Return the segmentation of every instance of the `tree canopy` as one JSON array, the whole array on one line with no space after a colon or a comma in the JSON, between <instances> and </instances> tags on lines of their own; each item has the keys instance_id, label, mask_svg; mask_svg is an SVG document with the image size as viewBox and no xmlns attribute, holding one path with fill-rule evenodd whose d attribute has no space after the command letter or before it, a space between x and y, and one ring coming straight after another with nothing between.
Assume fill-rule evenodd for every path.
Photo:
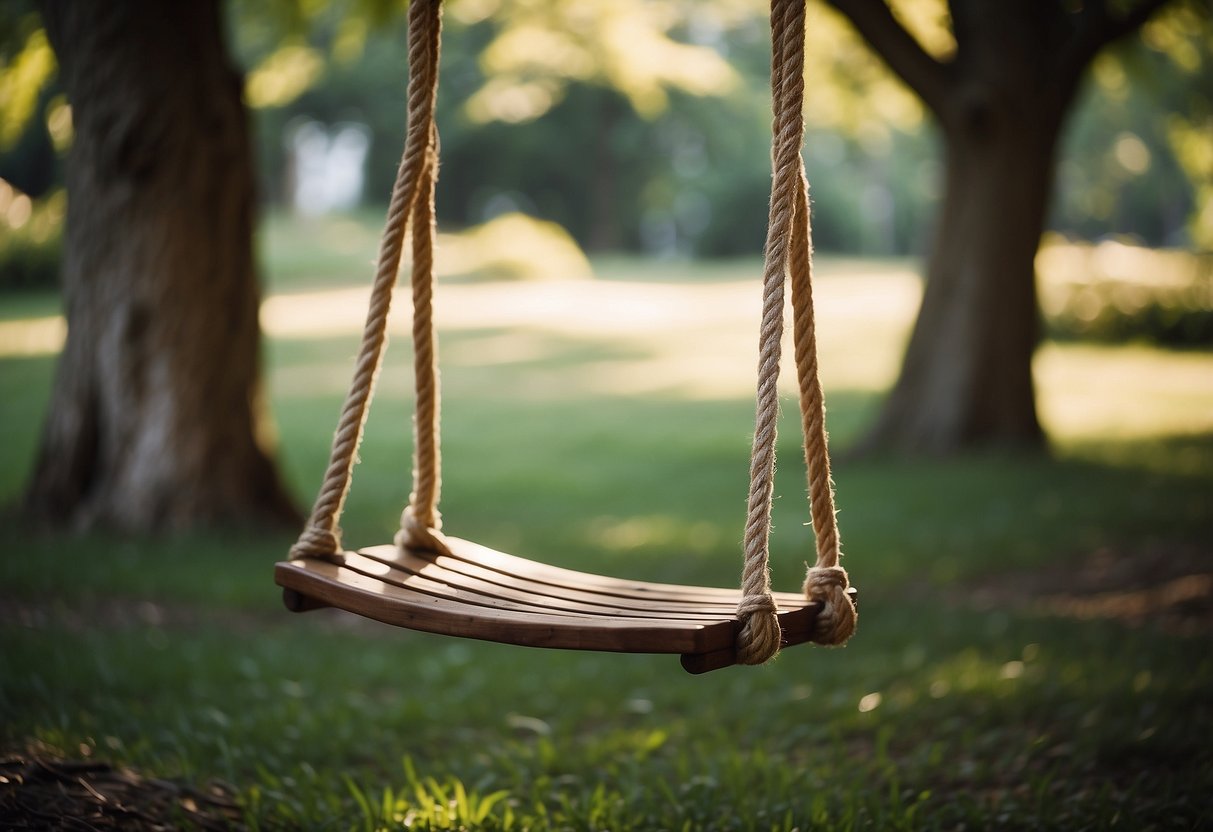
<instances>
[{"instance_id":1,"label":"tree canopy","mask_svg":"<svg viewBox=\"0 0 1213 832\"><path fill-rule=\"evenodd\" d=\"M564 224L583 245L707 255L752 253L761 239L761 222L742 210L766 190L766 6L754 0L579 2L564 0L453 0L448 7L440 120L446 160L439 211L447 224L471 225L510 205ZM1208 246L1213 202L1213 165L1207 152L1213 97L1208 70L1209 13L1199 2L1173 3L1132 38L1096 59L1065 137L1050 227L1078 237L1131 233L1149 244ZM922 102L863 44L861 36L824 3L809 4L807 152L817 207L815 232L819 249L865 253L921 252L939 192L940 158ZM272 3L232 0L228 21L237 58L246 68L245 100L253 109L262 201L282 201L289 170L282 137L294 120L360 121L371 129L367 200L383 200L394 172L403 126L400 4L386 0L278 0ZM36 15L17 2L0 32L0 176L35 197L56 186L55 157L71 140L71 112L55 80L54 60ZM942 0L899 0L891 9L930 57L941 58L956 48L948 8ZM594 205L581 197L599 185L585 172L585 146L612 158L613 191Z\"/></svg>"},{"instance_id":2,"label":"tree canopy","mask_svg":"<svg viewBox=\"0 0 1213 832\"><path fill-rule=\"evenodd\" d=\"M1077 234L1133 233L1152 244L1207 245L1213 168L1206 138L1213 122L1207 67L1208 8L1193 0L1065 3L830 0L838 15L815 3L808 41L807 151L818 249L879 254L927 251L925 297L900 378L872 435L875 442L904 450L947 452L990 443L1044 444L1035 409L1030 361L1038 340L1034 260L1045 227ZM92 483L139 480L148 494L164 495L161 483L188 473L186 465L106 467L129 439L107 405L147 390L165 390L171 404L144 411L182 413L181 432L207 426L186 398L151 382L157 357L184 356L177 364L197 368L214 348L170 325L155 339L144 338L146 313L179 296L164 287L190 284L214 311L232 306L204 292L221 276L241 302L239 384L204 401L232 401L256 476L231 467L229 481L261 492L268 515L289 515L269 458L251 428L258 417L257 290L250 243L256 176L263 202L283 201L293 162L282 146L301 121L363 123L373 142L368 168L370 202L386 197L403 134L403 25L398 4L375 0L200 1L156 17L163 28L116 26L135 6L91 12L45 0L41 16L19 1L0 27L0 177L6 196L5 225L33 227L33 198L59 199L57 157L71 149L64 281L69 337L33 494L56 506ZM761 248L769 183L769 70L765 6L748 0L451 0L444 48L439 115L444 164L439 186L440 220L465 227L517 210L560 223L586 248L686 256L756 254ZM214 182L232 172L229 211L202 187L190 205L164 197L178 183ZM189 525L191 512L155 497L148 516L118 518L126 526ZM193 501L217 518L248 501L236 487ZM181 319L207 328L199 304L185 304ZM194 90L192 109L166 94L166 86ZM205 19L206 36L192 41L180 24ZM207 60L180 62L173 45L197 49ZM254 154L248 154L247 111L254 112ZM95 81L113 71L129 90ZM158 424L171 449L178 428ZM226 132L207 131L221 110Z\"/></svg>"}]
</instances>

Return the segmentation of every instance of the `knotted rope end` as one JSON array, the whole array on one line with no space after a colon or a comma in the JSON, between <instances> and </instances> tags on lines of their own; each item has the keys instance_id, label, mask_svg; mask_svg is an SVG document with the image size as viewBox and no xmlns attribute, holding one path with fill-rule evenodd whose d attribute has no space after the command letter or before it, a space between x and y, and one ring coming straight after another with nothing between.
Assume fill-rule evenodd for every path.
<instances>
[{"instance_id":1,"label":"knotted rope end","mask_svg":"<svg viewBox=\"0 0 1213 832\"><path fill-rule=\"evenodd\" d=\"M445 536L441 533L442 521L438 511L434 510L429 521L419 518L411 505L401 514L401 527L395 536L394 543L399 549L420 549L442 554L451 554Z\"/></svg>"},{"instance_id":2,"label":"knotted rope end","mask_svg":"<svg viewBox=\"0 0 1213 832\"><path fill-rule=\"evenodd\" d=\"M326 528L314 525L307 525L296 542L289 551L289 559L316 559L325 560L339 564L344 562L344 554L339 530L335 528Z\"/></svg>"},{"instance_id":3,"label":"knotted rope end","mask_svg":"<svg viewBox=\"0 0 1213 832\"><path fill-rule=\"evenodd\" d=\"M805 596L811 601L822 604L815 623L813 641L824 646L843 646L855 632L857 624L857 610L849 592L849 578L844 567L835 565L827 567L816 566L808 568L803 588Z\"/></svg>"},{"instance_id":4,"label":"knotted rope end","mask_svg":"<svg viewBox=\"0 0 1213 832\"><path fill-rule=\"evenodd\" d=\"M738 663L746 665L764 664L778 654L782 643L782 633L777 614L777 606L769 591L761 594L743 597L738 606L737 614L743 621L743 625L737 636L736 649Z\"/></svg>"}]
</instances>

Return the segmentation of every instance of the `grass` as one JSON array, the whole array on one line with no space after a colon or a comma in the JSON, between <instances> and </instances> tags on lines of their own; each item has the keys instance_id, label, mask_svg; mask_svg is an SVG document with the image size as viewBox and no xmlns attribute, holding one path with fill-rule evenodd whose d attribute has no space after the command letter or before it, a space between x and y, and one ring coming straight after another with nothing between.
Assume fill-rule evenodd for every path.
<instances>
[{"instance_id":1,"label":"grass","mask_svg":"<svg viewBox=\"0 0 1213 832\"><path fill-rule=\"evenodd\" d=\"M1213 387L1209 355L1129 347L1051 346L1040 370L1042 410L1056 442L1050 459L991 455L942 463L840 460L836 472L847 565L862 593L860 633L846 650L794 649L769 666L687 677L673 658L535 651L400 631L325 613L287 616L269 577L290 536L215 534L160 540L30 533L10 516L0 520L0 745L132 765L156 777L232 783L250 828L357 829L710 830L1202 828L1213 775L1209 599L1148 606L1144 615L1077 617L1057 597L1085 593L1092 598L1208 575L1213 525ZM626 333L581 318L562 328L533 315L532 291L559 301L560 285L450 285L445 340L446 519L454 533L550 562L644 579L734 584L751 417L746 366L731 362L732 344L748 339L749 320L730 292L754 271L749 262L717 266L706 283L653 264L612 261L596 307L619 326L662 307L665 288L702 305L684 319L674 301L661 324ZM865 280L894 294L908 286L904 264L822 262L823 360L828 376L831 433L842 448L873 414L913 309L863 306L848 320L844 290ZM303 502L319 478L354 343L345 319L323 336L277 330L266 350L285 471ZM353 544L388 539L408 488L407 382L386 371L344 526ZM49 354L0 356L0 500L15 498L31 462L54 362ZM281 221L266 232L270 287L302 301L341 286L325 274L365 271L365 236L340 235L361 244L312 262L305 246L322 236ZM781 440L773 570L780 588L794 588L809 548L791 404ZM1078 384L1122 367L1121 385ZM1133 388L1152 391L1115 419ZM498 292L482 320L472 301ZM31 318L54 303L26 300ZM1112 576L1086 582L1093 562Z\"/></svg>"}]
</instances>

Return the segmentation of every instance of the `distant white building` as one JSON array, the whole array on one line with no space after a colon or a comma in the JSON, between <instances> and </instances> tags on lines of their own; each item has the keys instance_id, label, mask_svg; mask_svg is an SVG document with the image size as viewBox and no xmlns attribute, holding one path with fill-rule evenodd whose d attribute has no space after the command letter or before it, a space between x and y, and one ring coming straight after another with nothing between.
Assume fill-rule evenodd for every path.
<instances>
[{"instance_id":1,"label":"distant white building","mask_svg":"<svg viewBox=\"0 0 1213 832\"><path fill-rule=\"evenodd\" d=\"M360 204L364 184L365 163L370 144L370 131L365 125L357 123L342 123L329 128L318 122L308 120L289 127L286 141L293 164L291 202L295 211L301 215L312 216L351 210Z\"/></svg>"}]
</instances>

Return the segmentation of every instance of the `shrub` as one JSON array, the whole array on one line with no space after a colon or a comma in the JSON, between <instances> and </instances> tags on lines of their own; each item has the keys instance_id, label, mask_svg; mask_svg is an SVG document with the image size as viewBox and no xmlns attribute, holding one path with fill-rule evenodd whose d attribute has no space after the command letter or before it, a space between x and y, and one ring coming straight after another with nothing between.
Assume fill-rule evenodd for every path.
<instances>
[{"instance_id":1,"label":"shrub","mask_svg":"<svg viewBox=\"0 0 1213 832\"><path fill-rule=\"evenodd\" d=\"M1058 339L1119 343L1137 341L1175 348L1213 348L1213 254L1149 249L1106 240L1098 245L1045 244L1037 260L1041 283L1041 298L1049 334Z\"/></svg>"}]
</instances>

